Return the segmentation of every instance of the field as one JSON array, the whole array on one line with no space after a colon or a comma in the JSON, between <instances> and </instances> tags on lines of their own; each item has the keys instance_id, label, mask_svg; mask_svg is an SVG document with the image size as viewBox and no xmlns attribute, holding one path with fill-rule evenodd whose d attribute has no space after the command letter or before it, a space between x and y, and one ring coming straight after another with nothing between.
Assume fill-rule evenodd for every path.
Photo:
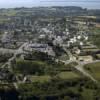
<instances>
[{"instance_id":1,"label":"field","mask_svg":"<svg viewBox=\"0 0 100 100\"><path fill-rule=\"evenodd\" d=\"M34 76L30 75L32 76L29 76L32 82L40 82L41 83L48 82L53 78L59 78L63 80L70 80L77 79L81 79L81 76L78 74L72 71L63 71L65 72L61 72L55 76L53 76L53 77L48 75L36 76L32 75Z\"/></svg>"},{"instance_id":2,"label":"field","mask_svg":"<svg viewBox=\"0 0 100 100\"><path fill-rule=\"evenodd\" d=\"M1 12L0 13L0 23L4 23L10 21L10 19L8 19L12 16L15 16L17 13L17 11L13 10L5 10Z\"/></svg>"},{"instance_id":3,"label":"field","mask_svg":"<svg viewBox=\"0 0 100 100\"><path fill-rule=\"evenodd\" d=\"M0 16L0 23L8 22L10 20L6 18L1 18Z\"/></svg>"},{"instance_id":4,"label":"field","mask_svg":"<svg viewBox=\"0 0 100 100\"><path fill-rule=\"evenodd\" d=\"M93 77L99 81L100 81L100 62L96 62L98 63L93 63L85 65L84 67Z\"/></svg>"},{"instance_id":5,"label":"field","mask_svg":"<svg viewBox=\"0 0 100 100\"><path fill-rule=\"evenodd\" d=\"M90 31L93 33L90 38L90 41L94 43L93 44L97 45L100 49L100 28L94 28Z\"/></svg>"},{"instance_id":6,"label":"field","mask_svg":"<svg viewBox=\"0 0 100 100\"><path fill-rule=\"evenodd\" d=\"M3 10L0 14L2 16L15 16L17 12L16 10L11 9L9 10Z\"/></svg>"},{"instance_id":7,"label":"field","mask_svg":"<svg viewBox=\"0 0 100 100\"><path fill-rule=\"evenodd\" d=\"M54 78L58 78L63 80L67 80L80 79L84 77L82 76L78 73L76 71L74 67L72 67L78 64L75 62L70 63L66 65L65 65L62 63L53 63L55 64L48 63L44 61L30 61L18 59L16 61L16 65L12 68L14 68L14 72L17 74L28 73L29 75L29 79L33 82L38 82L42 83L47 82L53 79Z\"/></svg>"},{"instance_id":8,"label":"field","mask_svg":"<svg viewBox=\"0 0 100 100\"><path fill-rule=\"evenodd\" d=\"M93 29L96 34L99 34L100 32L100 28L95 28Z\"/></svg>"},{"instance_id":9,"label":"field","mask_svg":"<svg viewBox=\"0 0 100 100\"><path fill-rule=\"evenodd\" d=\"M44 76L30 76L31 81L34 82L41 82L39 83L49 82L51 78L51 77L47 75L42 75Z\"/></svg>"},{"instance_id":10,"label":"field","mask_svg":"<svg viewBox=\"0 0 100 100\"><path fill-rule=\"evenodd\" d=\"M72 71L64 71L66 72L62 72L57 75L62 79L76 79L82 77L76 73Z\"/></svg>"},{"instance_id":11,"label":"field","mask_svg":"<svg viewBox=\"0 0 100 100\"><path fill-rule=\"evenodd\" d=\"M94 94L94 93L98 93L96 91L97 88L93 82L89 81L85 81L85 79L68 80L64 79L66 80L58 79L56 79L48 82L42 82L38 83L38 81L32 82L34 83L28 84L18 84L19 86L20 91L19 91L21 94L22 95L25 97L29 96L33 97L31 96L37 96L37 95L41 97L43 96L43 100L47 100L48 99L44 99L45 97L46 98L50 96L60 98L60 99L58 100L73 100L71 99L66 99L68 98L77 96L79 98L76 100L97 100L93 98L95 97ZM51 97L49 100L57 100L59 99L51 99ZM62 97L62 95L64 99L61 98ZM37 78L35 79L37 80ZM72 76L72 73L71 74ZM99 97L99 94L98 95Z\"/></svg>"}]
</instances>

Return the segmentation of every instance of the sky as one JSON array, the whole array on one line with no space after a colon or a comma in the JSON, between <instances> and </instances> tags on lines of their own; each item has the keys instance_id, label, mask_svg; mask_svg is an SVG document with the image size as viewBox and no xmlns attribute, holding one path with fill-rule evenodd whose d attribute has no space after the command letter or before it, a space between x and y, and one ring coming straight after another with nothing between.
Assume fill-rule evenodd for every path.
<instances>
[{"instance_id":1,"label":"sky","mask_svg":"<svg viewBox=\"0 0 100 100\"><path fill-rule=\"evenodd\" d=\"M46 6L79 6L84 8L93 9L100 9L100 0L0 0L0 8L8 8L23 7L31 7Z\"/></svg>"}]
</instances>

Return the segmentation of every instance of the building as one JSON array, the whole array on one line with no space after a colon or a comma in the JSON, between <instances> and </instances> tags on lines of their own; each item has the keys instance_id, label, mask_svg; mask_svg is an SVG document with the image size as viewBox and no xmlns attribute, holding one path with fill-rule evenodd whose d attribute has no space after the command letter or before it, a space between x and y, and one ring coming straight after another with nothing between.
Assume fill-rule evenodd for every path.
<instances>
[{"instance_id":1,"label":"building","mask_svg":"<svg viewBox=\"0 0 100 100\"><path fill-rule=\"evenodd\" d=\"M28 44L24 49L26 51L31 52L35 50L36 51L42 52L46 53L51 56L55 56L55 54L52 48L53 47L48 46L48 44L44 44L36 43L30 43L32 44Z\"/></svg>"}]
</instances>

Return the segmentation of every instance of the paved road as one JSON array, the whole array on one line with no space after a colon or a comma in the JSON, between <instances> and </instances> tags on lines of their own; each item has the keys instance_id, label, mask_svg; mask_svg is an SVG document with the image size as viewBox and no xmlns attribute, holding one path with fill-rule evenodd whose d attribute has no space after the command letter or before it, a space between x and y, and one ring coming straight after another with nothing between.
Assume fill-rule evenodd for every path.
<instances>
[{"instance_id":1,"label":"paved road","mask_svg":"<svg viewBox=\"0 0 100 100\"><path fill-rule=\"evenodd\" d=\"M22 45L16 50L14 50L14 54L13 57L12 57L7 61L9 62L6 62L3 66L2 64L1 68L4 68L7 64L8 68L11 68L11 61L12 61L16 58L17 54L19 54L23 53L23 47L24 47L29 44L27 42Z\"/></svg>"},{"instance_id":2,"label":"paved road","mask_svg":"<svg viewBox=\"0 0 100 100\"><path fill-rule=\"evenodd\" d=\"M83 75L88 77L93 81L97 83L97 80L90 74L84 69L84 65L86 64L78 62L78 65L74 67L79 71L80 71Z\"/></svg>"},{"instance_id":3,"label":"paved road","mask_svg":"<svg viewBox=\"0 0 100 100\"><path fill-rule=\"evenodd\" d=\"M92 63L100 62L100 60L98 60L90 62L81 62L75 59L71 53L70 51L63 47L64 51L65 50L69 56L70 60L66 61L60 60L62 62L66 64L68 64L72 62L77 62L79 64L76 66L74 66L75 68L76 69L82 73L83 75L88 77L93 81L96 83L97 83L97 80L90 74L84 69L84 65Z\"/></svg>"}]
</instances>

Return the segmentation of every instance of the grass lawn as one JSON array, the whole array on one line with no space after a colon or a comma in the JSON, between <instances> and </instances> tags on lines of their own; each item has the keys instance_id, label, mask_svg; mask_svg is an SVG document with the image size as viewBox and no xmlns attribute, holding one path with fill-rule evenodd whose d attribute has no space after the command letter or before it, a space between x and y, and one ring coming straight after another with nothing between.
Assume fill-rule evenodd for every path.
<instances>
[{"instance_id":1,"label":"grass lawn","mask_svg":"<svg viewBox=\"0 0 100 100\"><path fill-rule=\"evenodd\" d=\"M44 82L49 82L51 78L50 76L46 75L42 76L30 76L31 81L34 82L39 82L43 83Z\"/></svg>"},{"instance_id":2,"label":"grass lawn","mask_svg":"<svg viewBox=\"0 0 100 100\"><path fill-rule=\"evenodd\" d=\"M5 16L5 15L8 16L15 16L17 12L18 11L11 9L13 10L9 9L11 10L6 10L1 13L0 14L0 15Z\"/></svg>"},{"instance_id":3,"label":"grass lawn","mask_svg":"<svg viewBox=\"0 0 100 100\"><path fill-rule=\"evenodd\" d=\"M71 71L65 71L63 72L64 71L60 72L61 73L57 74L57 78L58 77L65 80L65 79L69 79L67 80L72 79L77 79L81 78L81 76L75 72ZM51 76L47 75L36 76L32 75L34 76L31 75L30 78L32 82L48 82L53 78Z\"/></svg>"},{"instance_id":4,"label":"grass lawn","mask_svg":"<svg viewBox=\"0 0 100 100\"><path fill-rule=\"evenodd\" d=\"M94 33L99 34L100 32L100 28L94 28L93 31Z\"/></svg>"},{"instance_id":5,"label":"grass lawn","mask_svg":"<svg viewBox=\"0 0 100 100\"><path fill-rule=\"evenodd\" d=\"M91 33L93 33L91 37L90 35L90 41L94 43L92 44L94 44L100 48L100 28L93 28L91 31Z\"/></svg>"},{"instance_id":6,"label":"grass lawn","mask_svg":"<svg viewBox=\"0 0 100 100\"><path fill-rule=\"evenodd\" d=\"M4 18L0 18L0 23L6 22L9 21L8 19Z\"/></svg>"},{"instance_id":7,"label":"grass lawn","mask_svg":"<svg viewBox=\"0 0 100 100\"><path fill-rule=\"evenodd\" d=\"M96 79L100 81L100 62L96 62L98 63L93 63L85 65L84 67L88 72L89 70L89 74L90 72L92 76Z\"/></svg>"},{"instance_id":8,"label":"grass lawn","mask_svg":"<svg viewBox=\"0 0 100 100\"><path fill-rule=\"evenodd\" d=\"M73 79L80 78L80 75L74 72L70 71L64 71L66 72L62 72L57 75L62 79Z\"/></svg>"}]
</instances>

